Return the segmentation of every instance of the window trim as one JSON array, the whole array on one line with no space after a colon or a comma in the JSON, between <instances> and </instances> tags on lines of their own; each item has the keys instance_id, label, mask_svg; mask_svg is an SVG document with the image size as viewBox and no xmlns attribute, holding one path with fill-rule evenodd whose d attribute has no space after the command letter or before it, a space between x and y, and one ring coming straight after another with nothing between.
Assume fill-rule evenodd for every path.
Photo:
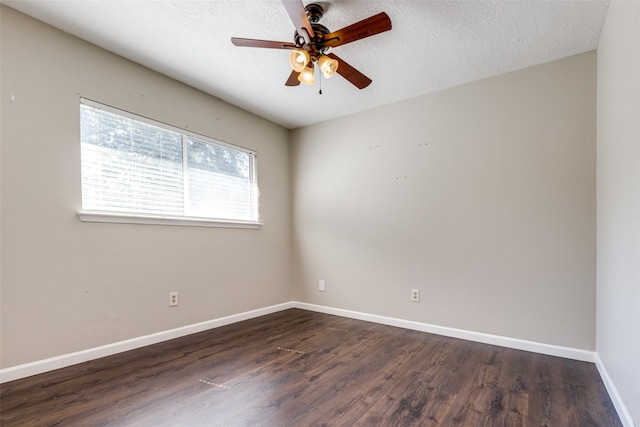
<instances>
[{"instance_id":1,"label":"window trim","mask_svg":"<svg viewBox=\"0 0 640 427\"><path fill-rule=\"evenodd\" d=\"M84 210L80 210L76 212L81 222L92 222L111 223L134 224L162 225L183 226L217 227L228 228L258 229L262 227L263 223L259 222L222 220L206 218L181 216L167 216L147 214L117 213L111 212Z\"/></svg>"},{"instance_id":2,"label":"window trim","mask_svg":"<svg viewBox=\"0 0 640 427\"><path fill-rule=\"evenodd\" d=\"M259 221L237 220L222 219L188 216L159 215L143 213L118 212L81 209L77 211L77 215L82 222L121 223L128 224L139 224L185 226L216 227L229 228L258 229L262 227L263 223ZM249 149L222 141L159 121L91 100L80 96L80 104L96 108L117 115L182 134L184 136L191 137L224 147L246 153L254 157L254 166L251 173L255 174L256 186L258 181L257 172L257 150ZM259 195L258 202L259 207Z\"/></svg>"}]
</instances>

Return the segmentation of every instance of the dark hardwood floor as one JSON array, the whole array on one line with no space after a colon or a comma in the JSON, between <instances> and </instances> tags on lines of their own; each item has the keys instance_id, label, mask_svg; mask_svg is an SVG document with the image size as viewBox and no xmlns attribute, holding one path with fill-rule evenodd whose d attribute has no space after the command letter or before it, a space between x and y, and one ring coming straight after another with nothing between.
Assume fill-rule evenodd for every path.
<instances>
[{"instance_id":1,"label":"dark hardwood floor","mask_svg":"<svg viewBox=\"0 0 640 427\"><path fill-rule=\"evenodd\" d=\"M614 407L593 364L466 341L301 310L292 309L51 372L3 384L0 388L0 424L4 426L415 426L621 426Z\"/></svg>"}]
</instances>

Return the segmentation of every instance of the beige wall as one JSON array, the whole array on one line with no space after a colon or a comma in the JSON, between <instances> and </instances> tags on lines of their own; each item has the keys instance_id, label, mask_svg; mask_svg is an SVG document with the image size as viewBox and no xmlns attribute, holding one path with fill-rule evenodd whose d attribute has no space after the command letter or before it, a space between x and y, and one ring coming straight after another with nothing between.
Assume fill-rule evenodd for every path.
<instances>
[{"instance_id":1,"label":"beige wall","mask_svg":"<svg viewBox=\"0 0 640 427\"><path fill-rule=\"evenodd\" d=\"M595 174L596 54L592 52L367 111L363 113L296 130L292 139L294 250L298 259L293 296L300 301L386 316L588 350L595 348ZM410 302L410 288L420 288L422 300L418 304ZM318 292L318 279L326 280L326 292Z\"/></svg>"},{"instance_id":2,"label":"beige wall","mask_svg":"<svg viewBox=\"0 0 640 427\"><path fill-rule=\"evenodd\" d=\"M128 339L291 300L290 260L289 143L287 130L68 35L2 6L1 132L2 162L2 246L1 367L7 367ZM91 223L81 223L75 213L81 206L79 124L79 100L81 96L258 151L262 230ZM180 306L168 308L168 291L180 291Z\"/></svg>"},{"instance_id":3,"label":"beige wall","mask_svg":"<svg viewBox=\"0 0 640 427\"><path fill-rule=\"evenodd\" d=\"M598 133L597 137L598 242L597 252L598 260L597 352L636 425L640 426L640 18L640 2L613 1L610 6L598 49Z\"/></svg>"}]
</instances>

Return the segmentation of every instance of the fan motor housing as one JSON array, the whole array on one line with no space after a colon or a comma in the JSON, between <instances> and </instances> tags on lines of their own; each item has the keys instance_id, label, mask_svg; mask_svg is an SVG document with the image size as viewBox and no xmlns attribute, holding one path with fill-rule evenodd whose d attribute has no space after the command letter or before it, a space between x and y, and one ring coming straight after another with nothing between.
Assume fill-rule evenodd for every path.
<instances>
[{"instance_id":1,"label":"fan motor housing","mask_svg":"<svg viewBox=\"0 0 640 427\"><path fill-rule=\"evenodd\" d=\"M295 31L294 36L294 42L298 47L306 49L313 56L314 53L323 53L327 48L323 46L324 42L324 36L330 33L328 28L320 24L316 23L312 23L311 25L314 32L314 36L310 41L309 45L306 45L304 37L299 34L298 31Z\"/></svg>"},{"instance_id":2,"label":"fan motor housing","mask_svg":"<svg viewBox=\"0 0 640 427\"><path fill-rule=\"evenodd\" d=\"M305 46L305 41L304 37L300 35L298 31L294 31L294 43L299 47L307 49L312 56L315 54L322 54L327 48L323 47L324 36L330 33L329 29L323 25L318 23L321 18L323 17L324 9L320 4L315 3L311 3L305 6L305 11L314 32L314 37L311 39L310 46Z\"/></svg>"}]
</instances>

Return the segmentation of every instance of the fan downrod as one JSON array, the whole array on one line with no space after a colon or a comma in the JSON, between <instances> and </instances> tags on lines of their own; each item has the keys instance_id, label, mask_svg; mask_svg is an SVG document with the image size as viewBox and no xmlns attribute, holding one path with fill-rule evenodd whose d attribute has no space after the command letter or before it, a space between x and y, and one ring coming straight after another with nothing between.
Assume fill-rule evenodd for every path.
<instances>
[{"instance_id":1,"label":"fan downrod","mask_svg":"<svg viewBox=\"0 0 640 427\"><path fill-rule=\"evenodd\" d=\"M323 17L324 9L320 4L315 3L311 3L305 6L305 11L309 20L309 22L313 24L316 23Z\"/></svg>"}]
</instances>

